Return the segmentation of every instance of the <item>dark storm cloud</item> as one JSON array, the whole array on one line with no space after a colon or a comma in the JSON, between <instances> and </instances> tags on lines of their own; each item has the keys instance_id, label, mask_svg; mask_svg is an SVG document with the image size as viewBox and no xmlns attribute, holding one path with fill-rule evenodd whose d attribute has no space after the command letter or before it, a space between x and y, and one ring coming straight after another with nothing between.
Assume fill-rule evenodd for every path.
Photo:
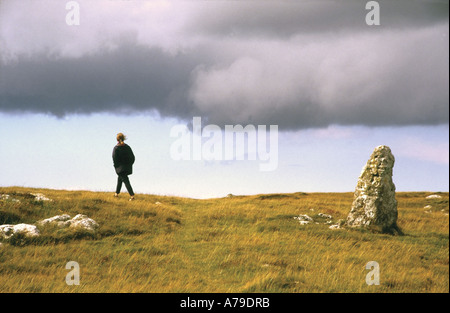
<instances>
[{"instance_id":1,"label":"dark storm cloud","mask_svg":"<svg viewBox=\"0 0 450 313\"><path fill-rule=\"evenodd\" d=\"M310 33L321 34L330 32L347 31L351 32L368 30L365 20L365 15L369 12L365 7L368 1L354 0L319 0L314 1L262 1L256 5L255 1L235 1L232 5L222 1L218 3L210 2L205 3L206 9L193 12L195 17L186 26L191 32L202 33L220 36L268 37L281 38ZM448 21L448 1L383 0L379 0L382 24L391 29L409 27L418 27Z\"/></svg>"},{"instance_id":2,"label":"dark storm cloud","mask_svg":"<svg viewBox=\"0 0 450 313\"><path fill-rule=\"evenodd\" d=\"M162 116L176 117L187 121L198 114L207 122L219 124L251 123L256 124L277 124L282 129L297 129L335 124L350 125L403 125L448 123L449 114L448 71L448 1L380 1L382 26L369 28L365 23L365 1L247 2L216 2L192 1L163 4L145 1L79 2L86 13L79 28L53 27L65 12L56 6L57 1L44 8L33 2L18 1L0 4L0 112L41 112L61 116L74 113L155 111ZM20 11L33 6L29 16ZM105 6L111 9L104 14ZM114 17L116 22L108 24Z\"/></svg>"},{"instance_id":3,"label":"dark storm cloud","mask_svg":"<svg viewBox=\"0 0 450 313\"><path fill-rule=\"evenodd\" d=\"M61 58L53 59L43 55L31 58L21 57L18 61L2 66L2 74L0 78L1 108L6 111L21 111L44 112L60 116L73 113L87 113L107 111L117 112L124 111L136 111L157 110L163 115L182 116L189 113L191 109L186 100L186 83L189 79L189 75L198 62L199 55L184 57L168 55L156 48L151 49L134 45L130 45L104 53L85 56L81 58Z\"/></svg>"}]
</instances>

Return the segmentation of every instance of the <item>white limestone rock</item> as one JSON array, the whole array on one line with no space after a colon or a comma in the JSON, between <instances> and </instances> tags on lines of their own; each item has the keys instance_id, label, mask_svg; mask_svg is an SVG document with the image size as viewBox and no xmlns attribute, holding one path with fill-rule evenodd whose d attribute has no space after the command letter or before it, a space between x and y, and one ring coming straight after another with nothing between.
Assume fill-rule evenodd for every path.
<instances>
[{"instance_id":1,"label":"white limestone rock","mask_svg":"<svg viewBox=\"0 0 450 313\"><path fill-rule=\"evenodd\" d=\"M79 214L72 218L67 214L62 214L64 215L59 215L39 221L37 224L43 226L51 224L57 225L59 227L66 227L82 229L89 231L95 231L100 225L94 220L82 214Z\"/></svg>"},{"instance_id":2,"label":"white limestone rock","mask_svg":"<svg viewBox=\"0 0 450 313\"><path fill-rule=\"evenodd\" d=\"M42 220L37 222L38 225L44 226L50 224L54 224L60 227L64 227L69 226L70 222L69 225L67 222L71 219L70 215L66 214L62 214L64 215L59 215L49 218Z\"/></svg>"},{"instance_id":3,"label":"white limestone rock","mask_svg":"<svg viewBox=\"0 0 450 313\"><path fill-rule=\"evenodd\" d=\"M434 194L432 195L430 195L425 198L427 199L441 199L442 197L442 196Z\"/></svg>"},{"instance_id":4,"label":"white limestone rock","mask_svg":"<svg viewBox=\"0 0 450 313\"><path fill-rule=\"evenodd\" d=\"M83 229L89 231L95 231L99 226L99 224L94 220L82 214L78 214L73 218L68 222L70 222L70 226L68 227Z\"/></svg>"},{"instance_id":5,"label":"white limestone rock","mask_svg":"<svg viewBox=\"0 0 450 313\"><path fill-rule=\"evenodd\" d=\"M0 194L0 200L4 200L17 203L20 203L20 200L18 199L12 198L10 195L6 194Z\"/></svg>"},{"instance_id":6,"label":"white limestone rock","mask_svg":"<svg viewBox=\"0 0 450 313\"><path fill-rule=\"evenodd\" d=\"M308 224L312 222L314 222L314 220L310 217L308 215L304 214L305 215L300 215L293 218L299 220L300 225L304 225Z\"/></svg>"},{"instance_id":7,"label":"white limestone rock","mask_svg":"<svg viewBox=\"0 0 450 313\"><path fill-rule=\"evenodd\" d=\"M26 237L36 237L40 235L40 233L38 229L35 225L25 224L21 223L23 224L11 225L7 224L3 225L0 225L0 238L7 239L9 239L19 234L23 234Z\"/></svg>"},{"instance_id":8,"label":"white limestone rock","mask_svg":"<svg viewBox=\"0 0 450 313\"><path fill-rule=\"evenodd\" d=\"M321 218L332 219L332 217L333 216L329 215L323 213L319 213L318 216L323 217Z\"/></svg>"},{"instance_id":9,"label":"white limestone rock","mask_svg":"<svg viewBox=\"0 0 450 313\"><path fill-rule=\"evenodd\" d=\"M54 200L50 199L41 193L30 193L31 195L35 197L35 201L52 201Z\"/></svg>"},{"instance_id":10,"label":"white limestone rock","mask_svg":"<svg viewBox=\"0 0 450 313\"><path fill-rule=\"evenodd\" d=\"M0 225L0 238L7 239L11 237L14 233L14 225L4 224L6 225Z\"/></svg>"}]
</instances>

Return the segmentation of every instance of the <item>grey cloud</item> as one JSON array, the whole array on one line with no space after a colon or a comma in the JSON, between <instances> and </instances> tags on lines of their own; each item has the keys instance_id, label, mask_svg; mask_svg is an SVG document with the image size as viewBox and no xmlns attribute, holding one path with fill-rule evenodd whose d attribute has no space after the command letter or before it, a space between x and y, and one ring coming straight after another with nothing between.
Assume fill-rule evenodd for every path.
<instances>
[{"instance_id":1,"label":"grey cloud","mask_svg":"<svg viewBox=\"0 0 450 313\"><path fill-rule=\"evenodd\" d=\"M247 57L242 57L227 65L201 68L196 74L190 96L200 111L217 123L226 123L227 119L243 123L250 121L266 124L273 123L285 128L324 126L330 124L399 125L448 123L448 48L442 35L449 26L445 24L420 30L377 33L369 36L361 34L323 40L318 42L302 39L284 44L269 42L260 45L258 51L246 51Z\"/></svg>"},{"instance_id":2,"label":"grey cloud","mask_svg":"<svg viewBox=\"0 0 450 313\"><path fill-rule=\"evenodd\" d=\"M2 66L2 74L0 78L0 95L1 109L5 111L19 111L44 112L60 116L73 113L86 113L110 111L145 111L156 110L163 115L174 116L182 116L190 113L191 108L184 95L190 73L202 57L197 54L186 56L176 56L167 54L156 48L151 49L132 44L109 52L76 58L54 58L43 55L31 58L23 57L17 61Z\"/></svg>"},{"instance_id":3,"label":"grey cloud","mask_svg":"<svg viewBox=\"0 0 450 313\"><path fill-rule=\"evenodd\" d=\"M449 100L448 1L380 1L382 12L382 27L369 29L364 23L364 1L264 2L184 2L182 23L178 18L180 12L174 15L174 25L170 21L171 13L164 10L168 41L158 42L163 32L152 24L140 29L126 13L122 22L127 26L122 30L116 23L109 34L106 28L84 28L81 39L65 29L59 29L53 43L52 30L48 23L38 29L45 32L45 43L40 42L30 25L29 33L19 32L10 24L6 13L1 11L0 58L0 112L41 112L61 116L74 113L89 114L95 112L141 112L154 111L161 115L188 121L195 115L202 116L204 121L219 124L277 124L282 129L299 129L337 124L348 125L404 125L449 123ZM76 42L65 42L67 35L75 36ZM17 34L22 34L21 40L13 41ZM16 17L15 23L28 19ZM100 43L94 44L97 35Z\"/></svg>"},{"instance_id":4,"label":"grey cloud","mask_svg":"<svg viewBox=\"0 0 450 313\"><path fill-rule=\"evenodd\" d=\"M203 10L198 10L193 13L195 17L185 26L189 31L216 36L266 37L283 38L294 36L300 34L315 34L365 31L369 30L365 22L365 16L369 11L364 7L368 1L354 0L319 0L315 1L263 1L257 4L253 1L234 1L232 5L226 2L215 3L209 2L203 4ZM409 0L379 0L380 8L380 14L382 18L382 28L414 28L448 21L449 7L448 0L441 1Z\"/></svg>"}]
</instances>

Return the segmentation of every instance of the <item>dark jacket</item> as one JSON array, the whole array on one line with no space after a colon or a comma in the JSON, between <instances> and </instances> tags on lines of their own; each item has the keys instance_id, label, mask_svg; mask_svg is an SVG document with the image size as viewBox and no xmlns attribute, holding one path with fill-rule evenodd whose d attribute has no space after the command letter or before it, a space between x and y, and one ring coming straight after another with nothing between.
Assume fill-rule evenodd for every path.
<instances>
[{"instance_id":1,"label":"dark jacket","mask_svg":"<svg viewBox=\"0 0 450 313\"><path fill-rule=\"evenodd\" d=\"M115 170L118 175L132 175L132 166L135 161L135 157L132 151L131 147L126 144L121 145L119 144L114 147L112 156Z\"/></svg>"}]
</instances>

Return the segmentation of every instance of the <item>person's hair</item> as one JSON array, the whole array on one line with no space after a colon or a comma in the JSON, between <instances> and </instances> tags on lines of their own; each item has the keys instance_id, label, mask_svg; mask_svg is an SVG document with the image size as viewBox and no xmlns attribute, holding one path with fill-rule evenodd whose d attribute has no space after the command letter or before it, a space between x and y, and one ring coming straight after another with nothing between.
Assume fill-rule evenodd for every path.
<instances>
[{"instance_id":1,"label":"person's hair","mask_svg":"<svg viewBox=\"0 0 450 313\"><path fill-rule=\"evenodd\" d=\"M126 140L126 136L122 133L118 133L116 139L118 140L116 141L122 142Z\"/></svg>"}]
</instances>

